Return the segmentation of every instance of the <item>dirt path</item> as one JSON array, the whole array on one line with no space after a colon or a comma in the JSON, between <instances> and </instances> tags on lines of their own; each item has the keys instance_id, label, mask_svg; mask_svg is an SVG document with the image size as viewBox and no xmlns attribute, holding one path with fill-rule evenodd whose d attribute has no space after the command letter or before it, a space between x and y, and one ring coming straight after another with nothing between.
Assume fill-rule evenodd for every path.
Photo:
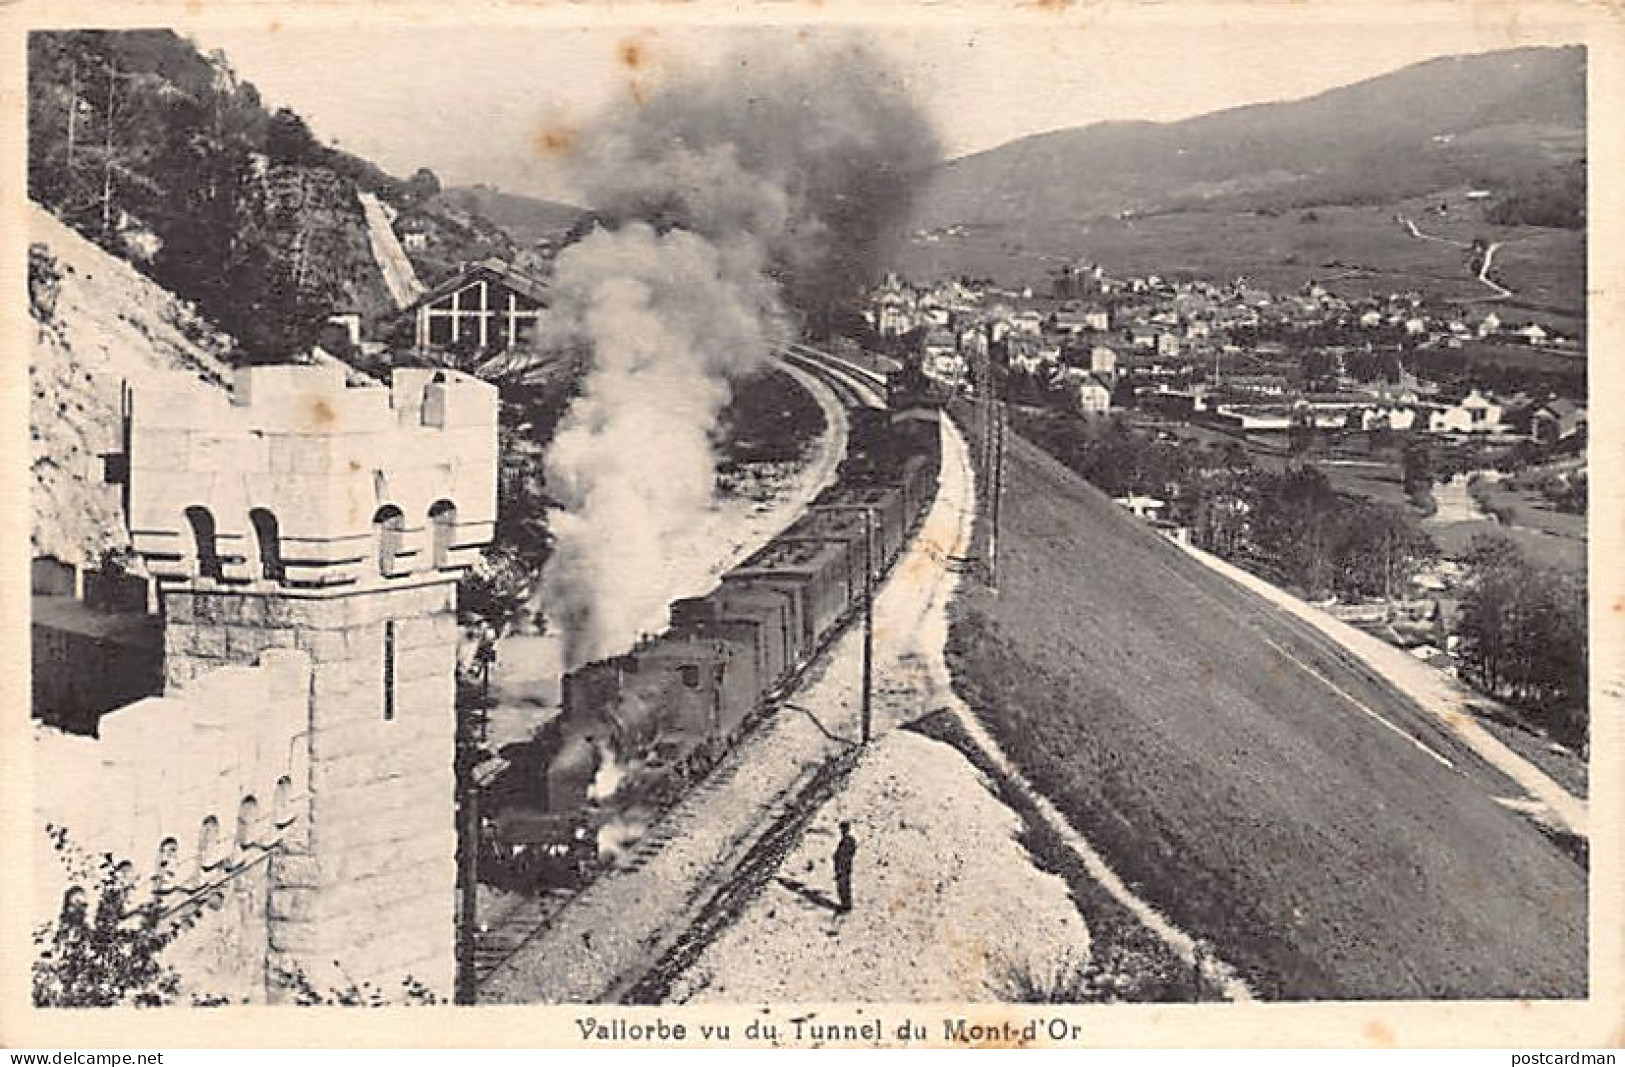
<instances>
[{"instance_id":1,"label":"dirt path","mask_svg":"<svg viewBox=\"0 0 1625 1067\"><path fill-rule=\"evenodd\" d=\"M1515 295L1513 291L1501 285L1489 277L1495 254L1503 246L1504 242L1492 242L1487 246L1484 258L1475 279L1490 289L1495 294L1492 299L1500 300L1509 298ZM1419 230L1414 221L1404 216L1395 216L1412 237L1422 240L1450 245L1454 247L1468 248L1472 246L1466 242L1425 233Z\"/></svg>"},{"instance_id":2,"label":"dirt path","mask_svg":"<svg viewBox=\"0 0 1625 1067\"><path fill-rule=\"evenodd\" d=\"M1531 763L1516 754L1476 722L1470 709L1472 701L1482 699L1453 678L1412 658L1408 654L1325 613L1235 566L1194 547L1184 546L1194 558L1271 601L1352 652L1422 708L1439 719L1474 752L1529 793L1539 806L1536 817L1580 836L1588 837L1588 808L1586 802L1572 795Z\"/></svg>"}]
</instances>

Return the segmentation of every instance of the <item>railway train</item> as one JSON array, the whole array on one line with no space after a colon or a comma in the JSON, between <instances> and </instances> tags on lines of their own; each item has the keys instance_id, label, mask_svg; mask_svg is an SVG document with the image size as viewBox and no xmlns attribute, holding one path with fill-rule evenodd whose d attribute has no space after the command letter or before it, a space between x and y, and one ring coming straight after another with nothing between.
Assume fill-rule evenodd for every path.
<instances>
[{"instance_id":1,"label":"railway train","mask_svg":"<svg viewBox=\"0 0 1625 1067\"><path fill-rule=\"evenodd\" d=\"M599 865L600 843L624 824L649 821L722 758L756 714L783 690L862 606L867 581L878 581L902 552L935 496L940 460L940 401L912 375L894 372L885 391L887 407L851 407L846 454L835 479L792 525L723 576L711 593L671 604L669 629L622 655L583 665L562 678L562 711L538 733L524 771L530 783L528 802L498 812L488 831L487 856L499 866L523 866L503 881L543 888L579 884Z\"/></svg>"}]
</instances>

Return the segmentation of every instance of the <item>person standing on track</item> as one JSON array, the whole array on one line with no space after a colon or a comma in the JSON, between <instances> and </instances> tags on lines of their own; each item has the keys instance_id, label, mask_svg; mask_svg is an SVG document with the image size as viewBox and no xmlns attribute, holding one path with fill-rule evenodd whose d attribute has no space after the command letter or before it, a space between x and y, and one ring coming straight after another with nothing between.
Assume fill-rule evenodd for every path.
<instances>
[{"instance_id":1,"label":"person standing on track","mask_svg":"<svg viewBox=\"0 0 1625 1067\"><path fill-rule=\"evenodd\" d=\"M846 913L852 911L852 876L853 864L858 843L851 832L851 823L843 820L840 824L840 838L833 856L839 912Z\"/></svg>"}]
</instances>

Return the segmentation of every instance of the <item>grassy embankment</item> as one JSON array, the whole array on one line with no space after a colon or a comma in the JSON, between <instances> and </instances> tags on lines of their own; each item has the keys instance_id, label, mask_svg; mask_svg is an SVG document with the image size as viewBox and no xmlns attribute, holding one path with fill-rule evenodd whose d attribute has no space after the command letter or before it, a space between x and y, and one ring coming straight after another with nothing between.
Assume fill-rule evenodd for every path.
<instances>
[{"instance_id":1,"label":"grassy embankment","mask_svg":"<svg viewBox=\"0 0 1625 1067\"><path fill-rule=\"evenodd\" d=\"M1029 780L1064 812L1136 891L1194 936L1206 938L1265 997L1572 996L1585 990L1585 880L1579 866L1492 797L1517 795L1514 788L1455 741L1448 731L1323 637L1211 572L1144 527L1031 445L1015 438L1009 453L998 592L967 585L955 603L949 653L957 688ZM1442 766L1411 738L1453 764Z\"/></svg>"}]
</instances>

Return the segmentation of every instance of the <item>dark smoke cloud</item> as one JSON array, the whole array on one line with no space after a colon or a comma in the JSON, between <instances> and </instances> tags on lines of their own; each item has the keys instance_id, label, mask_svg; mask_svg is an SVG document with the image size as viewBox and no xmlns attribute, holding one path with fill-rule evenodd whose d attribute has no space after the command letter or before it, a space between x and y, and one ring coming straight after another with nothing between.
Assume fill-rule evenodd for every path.
<instances>
[{"instance_id":1,"label":"dark smoke cloud","mask_svg":"<svg viewBox=\"0 0 1625 1067\"><path fill-rule=\"evenodd\" d=\"M848 296L874 274L878 242L887 227L905 216L918 183L941 156L938 138L906 88L871 47L855 36L814 35L792 39L787 36L730 53L713 69L676 77L644 101L628 100L591 133L577 166L579 186L590 191L594 209L613 222L642 220L660 227L675 226L724 244L744 236L760 245L791 306L808 313Z\"/></svg>"},{"instance_id":2,"label":"dark smoke cloud","mask_svg":"<svg viewBox=\"0 0 1625 1067\"><path fill-rule=\"evenodd\" d=\"M564 630L566 667L625 650L665 605L664 553L714 505L716 423L736 378L758 367L789 331L785 305L815 316L850 294L871 275L880 231L906 210L913 185L937 157L937 140L901 86L861 42L801 37L778 48L735 52L711 71L674 78L651 95L616 108L580 137L575 179L605 225L560 254L555 270L550 330L560 345L584 345L591 353L590 369L548 452L547 481L565 507L552 521L557 546L543 587L547 613Z\"/></svg>"}]
</instances>

